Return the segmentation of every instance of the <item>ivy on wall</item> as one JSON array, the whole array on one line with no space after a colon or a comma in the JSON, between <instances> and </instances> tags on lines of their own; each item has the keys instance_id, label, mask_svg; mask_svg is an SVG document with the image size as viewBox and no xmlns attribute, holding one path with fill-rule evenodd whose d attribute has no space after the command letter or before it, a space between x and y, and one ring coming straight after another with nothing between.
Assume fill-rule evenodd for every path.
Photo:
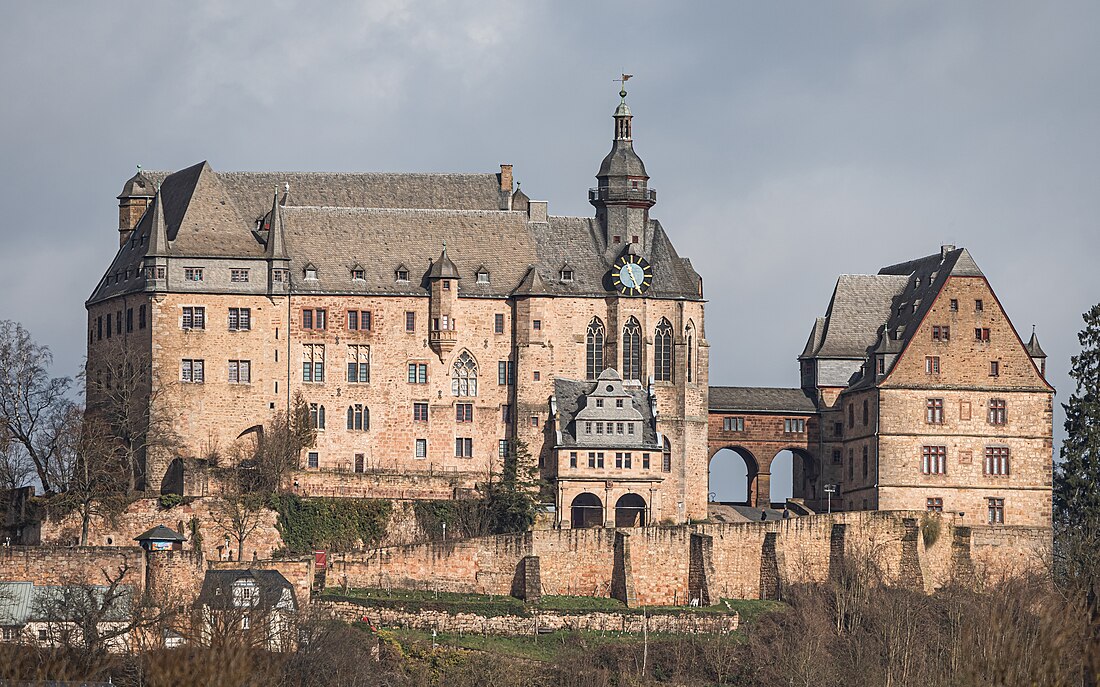
<instances>
[{"instance_id":1,"label":"ivy on wall","mask_svg":"<svg viewBox=\"0 0 1100 687\"><path fill-rule=\"evenodd\" d=\"M277 527L290 554L297 555L307 554L317 548L333 552L344 552L376 546L383 537L392 509L392 504L389 500L357 499L305 498L291 494L277 494L270 498L268 506L277 513Z\"/></svg>"}]
</instances>

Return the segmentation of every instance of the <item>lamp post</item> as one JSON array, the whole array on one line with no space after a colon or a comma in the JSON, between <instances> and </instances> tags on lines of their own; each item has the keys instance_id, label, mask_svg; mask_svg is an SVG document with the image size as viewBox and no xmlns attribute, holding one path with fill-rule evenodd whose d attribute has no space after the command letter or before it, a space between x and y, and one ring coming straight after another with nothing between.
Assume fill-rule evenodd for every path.
<instances>
[{"instance_id":1,"label":"lamp post","mask_svg":"<svg viewBox=\"0 0 1100 687\"><path fill-rule=\"evenodd\" d=\"M831 514L831 498L834 493L836 493L836 484L824 484L824 490L827 495L827 502L828 514Z\"/></svg>"}]
</instances>

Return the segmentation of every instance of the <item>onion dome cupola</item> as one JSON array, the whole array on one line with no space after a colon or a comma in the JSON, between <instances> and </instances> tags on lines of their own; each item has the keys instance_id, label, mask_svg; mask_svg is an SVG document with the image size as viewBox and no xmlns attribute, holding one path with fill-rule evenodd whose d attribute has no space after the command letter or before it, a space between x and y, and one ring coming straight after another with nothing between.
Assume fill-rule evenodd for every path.
<instances>
[{"instance_id":1,"label":"onion dome cupola","mask_svg":"<svg viewBox=\"0 0 1100 687\"><path fill-rule=\"evenodd\" d=\"M456 314L458 303L458 290L461 277L458 268L448 255L445 241L440 257L432 263L426 275L430 294L429 315L429 344L442 361L453 349L457 340Z\"/></svg>"},{"instance_id":2,"label":"onion dome cupola","mask_svg":"<svg viewBox=\"0 0 1100 687\"><path fill-rule=\"evenodd\" d=\"M648 252L647 242L649 219L649 210L656 202L656 191L647 187L649 178L642 161L633 148L632 127L632 114L626 100L625 81L630 75L623 75L624 86L619 93L621 100L614 114L614 136L612 149L603 160L596 176L599 185L589 190L589 201L596 209L596 216L603 229L609 254L618 254L626 243L639 244L644 254Z\"/></svg>"},{"instance_id":3,"label":"onion dome cupola","mask_svg":"<svg viewBox=\"0 0 1100 687\"><path fill-rule=\"evenodd\" d=\"M145 174L139 164L136 174L125 182L122 192L116 197L119 201L119 221L118 228L120 235L120 246L126 242L156 194L157 190L154 184Z\"/></svg>"}]
</instances>

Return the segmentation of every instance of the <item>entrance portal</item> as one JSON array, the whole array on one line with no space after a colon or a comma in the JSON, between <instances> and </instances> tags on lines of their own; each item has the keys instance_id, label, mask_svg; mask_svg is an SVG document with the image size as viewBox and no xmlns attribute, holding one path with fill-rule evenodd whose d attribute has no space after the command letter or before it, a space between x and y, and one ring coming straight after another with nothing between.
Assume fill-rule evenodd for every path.
<instances>
[{"instance_id":1,"label":"entrance portal","mask_svg":"<svg viewBox=\"0 0 1100 687\"><path fill-rule=\"evenodd\" d=\"M615 505L615 524L616 528L642 527L646 526L646 513L647 509L645 499L638 494L628 493L619 498Z\"/></svg>"},{"instance_id":2,"label":"entrance portal","mask_svg":"<svg viewBox=\"0 0 1100 687\"><path fill-rule=\"evenodd\" d=\"M583 528L602 527L604 523L604 509L601 499L596 495L589 493L582 493L574 498L571 505L571 527L575 529Z\"/></svg>"}]
</instances>

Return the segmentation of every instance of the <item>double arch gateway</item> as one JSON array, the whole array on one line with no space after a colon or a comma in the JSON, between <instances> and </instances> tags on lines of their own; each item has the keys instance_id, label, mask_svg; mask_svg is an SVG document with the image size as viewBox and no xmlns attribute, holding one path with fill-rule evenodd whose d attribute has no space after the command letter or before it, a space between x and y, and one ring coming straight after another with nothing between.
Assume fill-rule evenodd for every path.
<instances>
[{"instance_id":1,"label":"double arch gateway","mask_svg":"<svg viewBox=\"0 0 1100 687\"><path fill-rule=\"evenodd\" d=\"M744 500L734 500L733 503L760 508L770 507L783 508L785 503L771 499L773 471L788 451L793 457L791 464L791 499L815 510L823 495L819 478L821 471L818 461L806 448L795 446L756 447L756 453L742 445L731 444L712 449L708 462L708 483L711 500L723 501L714 478L715 466L724 461L743 462L745 469ZM757 452L765 459L759 459Z\"/></svg>"},{"instance_id":2,"label":"double arch gateway","mask_svg":"<svg viewBox=\"0 0 1100 687\"><path fill-rule=\"evenodd\" d=\"M570 505L570 526L575 529L603 527L611 514L606 513L603 500L597 495L591 492L582 492L574 497ZM619 528L644 527L648 524L649 507L644 497L636 493L630 492L620 495L614 505L613 519L614 527Z\"/></svg>"}]
</instances>

